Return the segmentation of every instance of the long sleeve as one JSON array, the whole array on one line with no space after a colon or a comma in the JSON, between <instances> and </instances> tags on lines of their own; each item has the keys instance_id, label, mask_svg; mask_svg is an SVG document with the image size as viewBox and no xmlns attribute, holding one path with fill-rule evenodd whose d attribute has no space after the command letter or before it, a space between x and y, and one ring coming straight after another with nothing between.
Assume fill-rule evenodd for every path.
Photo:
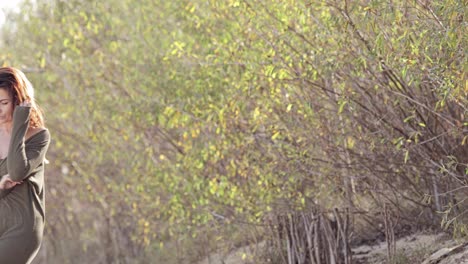
<instances>
[{"instance_id":1,"label":"long sleeve","mask_svg":"<svg viewBox=\"0 0 468 264\"><path fill-rule=\"evenodd\" d=\"M31 109L30 107L16 106L13 116L13 126L7 161L7 168L10 178L14 181L21 181L28 177L36 169L43 163L49 145L50 137L48 130L41 131L34 135L28 140L28 144L25 144L24 137L29 125L29 118Z\"/></svg>"}]
</instances>

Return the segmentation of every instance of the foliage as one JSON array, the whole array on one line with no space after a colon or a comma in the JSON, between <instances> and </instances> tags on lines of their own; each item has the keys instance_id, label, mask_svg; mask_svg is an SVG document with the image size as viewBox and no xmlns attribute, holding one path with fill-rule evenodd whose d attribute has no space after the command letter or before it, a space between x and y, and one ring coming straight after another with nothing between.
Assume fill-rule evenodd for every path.
<instances>
[{"instance_id":1,"label":"foliage","mask_svg":"<svg viewBox=\"0 0 468 264\"><path fill-rule=\"evenodd\" d=\"M466 68L465 5L459 1L284 1L129 1L54 1L39 0L22 5L22 14L12 15L3 31L3 64L21 65L37 88L39 100L47 114L47 123L53 133L48 200L48 242L54 246L49 254L57 264L83 252L92 252L86 263L145 263L150 259L168 263L192 262L219 244L234 247L244 239L230 243L226 234L258 231L261 237L270 232L259 227L272 215L319 209L325 213L335 208L349 207L374 219L385 205L392 205L396 219L410 219L415 210L431 216L448 209L448 218L463 217L468 157ZM59 238L66 235L77 239L64 244Z\"/></svg>"}]
</instances>

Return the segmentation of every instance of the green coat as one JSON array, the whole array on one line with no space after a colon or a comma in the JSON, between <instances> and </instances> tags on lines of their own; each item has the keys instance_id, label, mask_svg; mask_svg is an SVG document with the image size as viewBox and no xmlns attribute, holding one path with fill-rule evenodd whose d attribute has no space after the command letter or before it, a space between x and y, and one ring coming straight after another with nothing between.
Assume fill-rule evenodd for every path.
<instances>
[{"instance_id":1,"label":"green coat","mask_svg":"<svg viewBox=\"0 0 468 264\"><path fill-rule=\"evenodd\" d=\"M13 181L23 181L23 183L7 190L0 190L0 264L23 264L30 263L37 253L42 240L45 217L44 190L44 165L45 155L49 145L50 139L49 131L44 129L25 140L23 140L29 124L30 107L16 106L13 116L13 126L11 139L7 158L0 160L0 177L8 173Z\"/></svg>"}]
</instances>

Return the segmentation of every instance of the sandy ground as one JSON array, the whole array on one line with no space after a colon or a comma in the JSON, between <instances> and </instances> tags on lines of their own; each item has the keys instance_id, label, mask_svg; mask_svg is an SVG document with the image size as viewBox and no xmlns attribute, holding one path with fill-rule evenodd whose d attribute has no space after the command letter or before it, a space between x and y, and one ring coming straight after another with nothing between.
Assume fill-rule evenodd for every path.
<instances>
[{"instance_id":1,"label":"sandy ground","mask_svg":"<svg viewBox=\"0 0 468 264\"><path fill-rule=\"evenodd\" d=\"M417 263L432 264L468 264L468 245L463 243L463 241L456 241L451 239L449 235L441 233L435 234L427 234L421 233L407 236L397 240L396 245L396 255L395 257L396 263L409 264ZM246 246L225 254L214 254L197 264L249 264L254 263L252 260L256 250L262 247L262 244L256 247ZM387 249L385 241L374 245L363 245L353 249L353 263L368 264L387 263ZM444 257L436 257L437 254Z\"/></svg>"},{"instance_id":2,"label":"sandy ground","mask_svg":"<svg viewBox=\"0 0 468 264\"><path fill-rule=\"evenodd\" d=\"M457 242L451 239L447 234L440 233L438 234L415 234L404 237L396 241L396 253L395 260L399 263L422 263L434 253L443 248L450 248L456 246ZM358 263L367 263L371 264L376 263L387 263L387 245L385 242L381 242L375 245L364 245L353 249L353 260ZM461 262L454 262L457 264ZM444 263L449 264L450 262Z\"/></svg>"}]
</instances>

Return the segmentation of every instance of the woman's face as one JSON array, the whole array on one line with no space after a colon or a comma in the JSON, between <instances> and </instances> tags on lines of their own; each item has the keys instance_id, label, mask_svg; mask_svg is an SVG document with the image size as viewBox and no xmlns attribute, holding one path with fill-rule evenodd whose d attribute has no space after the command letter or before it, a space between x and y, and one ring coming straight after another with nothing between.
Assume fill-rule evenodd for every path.
<instances>
[{"instance_id":1,"label":"woman's face","mask_svg":"<svg viewBox=\"0 0 468 264\"><path fill-rule=\"evenodd\" d=\"M0 88L0 124L4 124L7 123L12 122L13 108L13 101L10 95L6 89L4 89Z\"/></svg>"}]
</instances>

